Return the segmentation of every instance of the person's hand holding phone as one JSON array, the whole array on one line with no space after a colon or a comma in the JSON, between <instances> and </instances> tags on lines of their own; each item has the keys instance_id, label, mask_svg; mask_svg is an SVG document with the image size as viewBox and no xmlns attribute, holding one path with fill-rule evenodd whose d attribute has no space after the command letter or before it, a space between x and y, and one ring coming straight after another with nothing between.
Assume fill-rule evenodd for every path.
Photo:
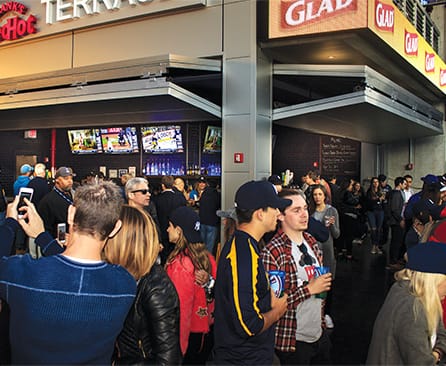
<instances>
[{"instance_id":1,"label":"person's hand holding phone","mask_svg":"<svg viewBox=\"0 0 446 366\"><path fill-rule=\"evenodd\" d=\"M39 215L34 205L26 198L24 198L25 205L21 209L24 214L23 216L18 218L18 221L27 235L32 238L36 238L39 234L45 231L45 229L43 221Z\"/></svg>"},{"instance_id":2,"label":"person's hand holding phone","mask_svg":"<svg viewBox=\"0 0 446 366\"><path fill-rule=\"evenodd\" d=\"M19 200L19 196L17 195L12 202L8 204L6 213L6 217L8 218L12 218L16 220L18 219L18 214L17 207Z\"/></svg>"}]
</instances>

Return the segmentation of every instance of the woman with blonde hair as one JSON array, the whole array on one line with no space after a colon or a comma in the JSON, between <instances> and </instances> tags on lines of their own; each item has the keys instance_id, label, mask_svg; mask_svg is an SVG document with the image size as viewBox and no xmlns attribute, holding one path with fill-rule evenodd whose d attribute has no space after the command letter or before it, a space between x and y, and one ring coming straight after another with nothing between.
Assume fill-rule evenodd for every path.
<instances>
[{"instance_id":1,"label":"woman with blonde hair","mask_svg":"<svg viewBox=\"0 0 446 366\"><path fill-rule=\"evenodd\" d=\"M123 205L120 216L123 225L120 230L114 237L109 239L104 250L104 255L109 262L123 266L132 274L138 284L135 301L125 321L124 326L117 340L114 360L116 364L144 364L177 365L181 363L181 356L179 344L179 302L177 294L172 283L162 267L156 263L160 247L157 231L153 220L141 209L127 205Z\"/></svg>"},{"instance_id":2,"label":"woman with blonde hair","mask_svg":"<svg viewBox=\"0 0 446 366\"><path fill-rule=\"evenodd\" d=\"M408 250L408 260L406 268L395 274L396 283L392 286L376 319L367 359L367 364L374 365L436 365L446 352L446 334L442 320L442 310L441 301L446 297L446 247L445 243L428 242L419 244Z\"/></svg>"},{"instance_id":3,"label":"woman with blonde hair","mask_svg":"<svg viewBox=\"0 0 446 366\"><path fill-rule=\"evenodd\" d=\"M198 214L191 208L183 206L174 210L169 217L168 233L170 242L175 244L175 247L169 256L166 263L166 271L174 284L180 300L180 339L181 349L184 356L183 364L205 364L212 348L212 340L211 327L213 323L213 313L214 307L213 290L216 274L216 263L214 257L207 251L206 246L202 241L200 233L200 223ZM203 286L202 273L206 275L206 282Z\"/></svg>"}]
</instances>

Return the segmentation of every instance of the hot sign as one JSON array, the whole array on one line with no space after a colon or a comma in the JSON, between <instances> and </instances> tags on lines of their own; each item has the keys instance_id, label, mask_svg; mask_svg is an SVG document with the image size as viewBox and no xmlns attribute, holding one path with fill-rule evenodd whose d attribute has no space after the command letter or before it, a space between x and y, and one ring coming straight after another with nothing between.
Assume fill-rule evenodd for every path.
<instances>
[{"instance_id":1,"label":"hot sign","mask_svg":"<svg viewBox=\"0 0 446 366\"><path fill-rule=\"evenodd\" d=\"M0 25L0 42L7 40L16 40L30 34L36 33L37 31L36 26L37 18L31 14L26 17L29 9L24 4L14 1L9 1L0 5L0 19L5 19Z\"/></svg>"}]
</instances>

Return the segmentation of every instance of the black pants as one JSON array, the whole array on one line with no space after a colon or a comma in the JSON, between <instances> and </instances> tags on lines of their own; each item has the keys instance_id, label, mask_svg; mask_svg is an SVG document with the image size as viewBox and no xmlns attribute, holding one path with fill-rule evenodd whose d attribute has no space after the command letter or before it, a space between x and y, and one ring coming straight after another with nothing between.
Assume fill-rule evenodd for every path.
<instances>
[{"instance_id":1,"label":"black pants","mask_svg":"<svg viewBox=\"0 0 446 366\"><path fill-rule=\"evenodd\" d=\"M352 242L357 231L357 227L358 223L357 219L345 214L340 214L340 227L341 233L340 237L342 248L346 250L348 256L352 254Z\"/></svg>"},{"instance_id":2,"label":"black pants","mask_svg":"<svg viewBox=\"0 0 446 366\"><path fill-rule=\"evenodd\" d=\"M296 350L293 352L283 352L276 349L276 354L280 360L280 365L328 365L332 364L331 359L331 342L327 334L325 330L318 341L311 343L296 341Z\"/></svg>"},{"instance_id":3,"label":"black pants","mask_svg":"<svg viewBox=\"0 0 446 366\"><path fill-rule=\"evenodd\" d=\"M389 262L390 264L394 264L398 262L398 260L402 258L404 233L404 229L399 225L391 225L391 236L389 256Z\"/></svg>"},{"instance_id":4,"label":"black pants","mask_svg":"<svg viewBox=\"0 0 446 366\"><path fill-rule=\"evenodd\" d=\"M213 335L211 330L209 333L190 333L188 341L188 347L185 355L183 361L183 365L205 365L208 360L210 354L213 347Z\"/></svg>"}]
</instances>

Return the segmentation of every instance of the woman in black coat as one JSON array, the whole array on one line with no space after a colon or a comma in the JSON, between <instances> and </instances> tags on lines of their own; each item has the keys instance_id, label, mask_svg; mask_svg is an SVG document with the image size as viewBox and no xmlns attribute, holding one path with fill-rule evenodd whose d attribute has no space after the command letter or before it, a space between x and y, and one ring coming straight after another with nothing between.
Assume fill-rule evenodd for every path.
<instances>
[{"instance_id":1,"label":"woman in black coat","mask_svg":"<svg viewBox=\"0 0 446 366\"><path fill-rule=\"evenodd\" d=\"M142 364L175 365L181 364L181 355L179 341L179 299L174 286L162 267L156 263L160 248L157 231L153 220L143 211L137 208L124 205L121 212L122 227L116 236L109 240L104 251L107 260L112 263L119 264L127 269L137 280L138 286L135 301L125 321L123 329L117 340L114 360L114 364Z\"/></svg>"}]
</instances>

